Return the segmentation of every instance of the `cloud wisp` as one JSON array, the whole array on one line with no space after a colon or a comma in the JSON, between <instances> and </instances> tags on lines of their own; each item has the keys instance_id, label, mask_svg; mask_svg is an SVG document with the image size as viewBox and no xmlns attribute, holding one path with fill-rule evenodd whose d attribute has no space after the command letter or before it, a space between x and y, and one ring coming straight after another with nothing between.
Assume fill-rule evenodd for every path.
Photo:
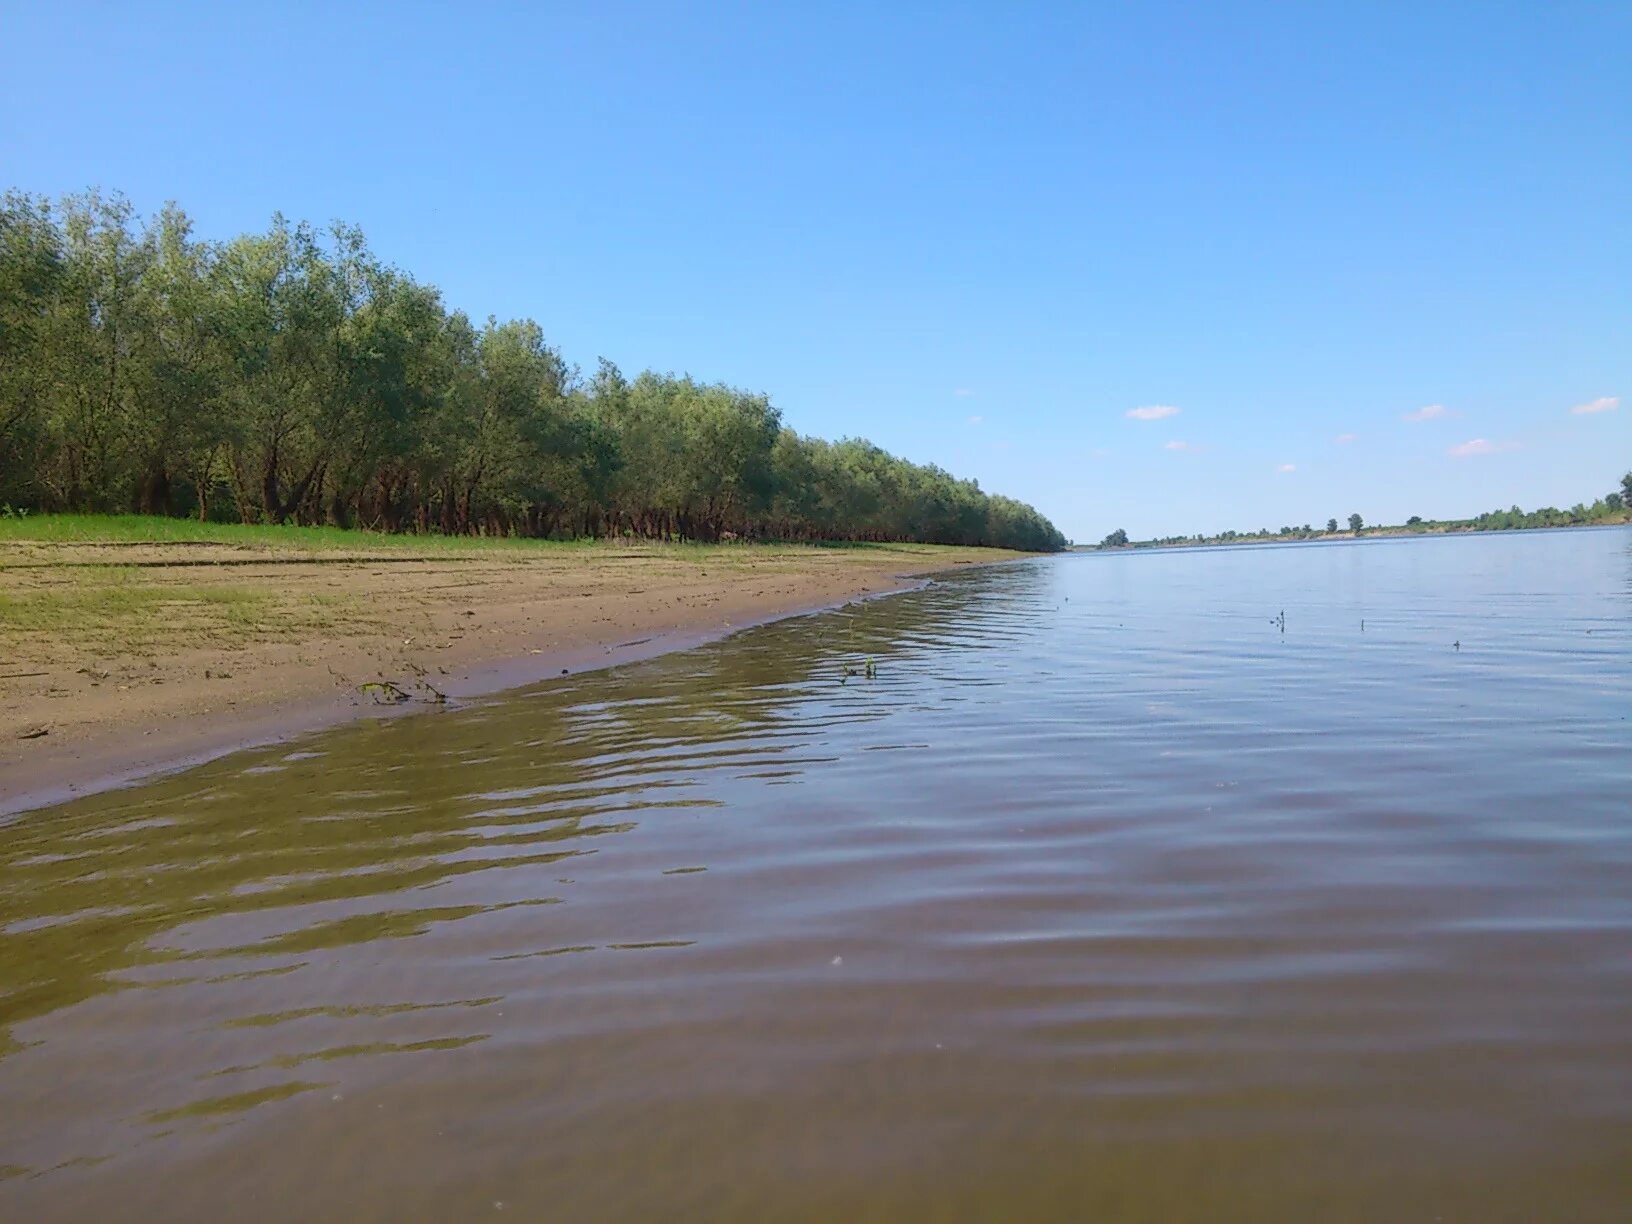
<instances>
[{"instance_id":1,"label":"cloud wisp","mask_svg":"<svg viewBox=\"0 0 1632 1224\"><path fill-rule=\"evenodd\" d=\"M1152 421L1165 419L1178 415L1181 411L1179 407L1168 405L1151 405L1138 407L1128 410L1125 414L1126 418L1144 421Z\"/></svg>"},{"instance_id":2,"label":"cloud wisp","mask_svg":"<svg viewBox=\"0 0 1632 1224\"><path fill-rule=\"evenodd\" d=\"M1287 474L1295 472L1297 468L1296 464L1290 463L1282 463L1277 466L1275 471L1280 474Z\"/></svg>"},{"instance_id":3,"label":"cloud wisp","mask_svg":"<svg viewBox=\"0 0 1632 1224\"><path fill-rule=\"evenodd\" d=\"M1334 442L1339 445L1345 445L1350 444L1358 440L1358 435L1351 433L1343 433L1336 436Z\"/></svg>"},{"instance_id":4,"label":"cloud wisp","mask_svg":"<svg viewBox=\"0 0 1632 1224\"><path fill-rule=\"evenodd\" d=\"M953 390L953 395L958 398L967 398L972 397L975 393L972 388L960 387Z\"/></svg>"},{"instance_id":5,"label":"cloud wisp","mask_svg":"<svg viewBox=\"0 0 1632 1224\"><path fill-rule=\"evenodd\" d=\"M971 415L966 418L968 426L979 426L983 423L985 418L981 415Z\"/></svg>"},{"instance_id":6,"label":"cloud wisp","mask_svg":"<svg viewBox=\"0 0 1632 1224\"><path fill-rule=\"evenodd\" d=\"M1200 450L1200 447L1181 440L1171 440L1164 444L1164 448L1170 451L1181 452L1194 452Z\"/></svg>"},{"instance_id":7,"label":"cloud wisp","mask_svg":"<svg viewBox=\"0 0 1632 1224\"><path fill-rule=\"evenodd\" d=\"M1620 397L1606 396L1588 402L1575 405L1570 410L1571 414L1578 415L1587 415L1615 411L1620 405Z\"/></svg>"},{"instance_id":8,"label":"cloud wisp","mask_svg":"<svg viewBox=\"0 0 1632 1224\"><path fill-rule=\"evenodd\" d=\"M1484 456L1519 449L1519 443L1510 441L1495 442L1482 438L1476 438L1453 446L1448 449L1447 454L1455 458L1467 458Z\"/></svg>"},{"instance_id":9,"label":"cloud wisp","mask_svg":"<svg viewBox=\"0 0 1632 1224\"><path fill-rule=\"evenodd\" d=\"M1401 419L1408 422L1423 422L1443 418L1453 414L1442 404L1429 404L1414 411L1403 414Z\"/></svg>"}]
</instances>

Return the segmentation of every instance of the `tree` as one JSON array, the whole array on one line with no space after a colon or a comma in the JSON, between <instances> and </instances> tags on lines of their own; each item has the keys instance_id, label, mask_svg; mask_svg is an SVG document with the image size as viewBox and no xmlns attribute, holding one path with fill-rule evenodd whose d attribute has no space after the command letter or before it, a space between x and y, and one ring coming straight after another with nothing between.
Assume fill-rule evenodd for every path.
<instances>
[{"instance_id":1,"label":"tree","mask_svg":"<svg viewBox=\"0 0 1632 1224\"><path fill-rule=\"evenodd\" d=\"M1632 504L1632 471L1628 471L1621 479L1622 495L1623 501L1628 504Z\"/></svg>"},{"instance_id":2,"label":"tree","mask_svg":"<svg viewBox=\"0 0 1632 1224\"><path fill-rule=\"evenodd\" d=\"M1362 517L1357 513L1349 515L1348 522L1349 530L1358 535L1362 530L1364 525Z\"/></svg>"},{"instance_id":3,"label":"tree","mask_svg":"<svg viewBox=\"0 0 1632 1224\"><path fill-rule=\"evenodd\" d=\"M147 232L154 249L154 263L142 282L142 312L149 330L147 358L137 373L138 397L126 424L130 460L136 467L136 508L144 513L169 513L173 508L174 480L181 475L190 478L200 519L208 519L214 467L225 439L219 401L224 381L224 352L214 328L219 305L211 273L212 248L191 238L192 222L173 204L166 206Z\"/></svg>"},{"instance_id":4,"label":"tree","mask_svg":"<svg viewBox=\"0 0 1632 1224\"><path fill-rule=\"evenodd\" d=\"M1329 533L1337 533L1339 526L1338 521L1334 518L1330 518L1326 526L1326 531Z\"/></svg>"},{"instance_id":5,"label":"tree","mask_svg":"<svg viewBox=\"0 0 1632 1224\"><path fill-rule=\"evenodd\" d=\"M1420 526L1423 522L1422 516L1413 515L1407 519L1406 526L1411 527Z\"/></svg>"},{"instance_id":6,"label":"tree","mask_svg":"<svg viewBox=\"0 0 1632 1224\"><path fill-rule=\"evenodd\" d=\"M1625 499L1622 493L1616 492L1611 492L1605 496L1603 500L1607 509L1614 512L1620 512L1625 506Z\"/></svg>"},{"instance_id":7,"label":"tree","mask_svg":"<svg viewBox=\"0 0 1632 1224\"><path fill-rule=\"evenodd\" d=\"M780 412L766 394L649 371L629 381L608 361L583 380L528 318L480 325L445 307L437 290L380 261L357 228L339 224L322 231L275 215L268 229L222 242L202 242L174 204L143 225L124 197L93 192L52 204L14 192L0 197L0 502L29 510L102 510L453 533L607 535L716 540L730 536L983 544L1029 550L1058 550L1065 539L1035 507L990 493L937 467L910 463L858 438L831 443L782 428Z\"/></svg>"},{"instance_id":8,"label":"tree","mask_svg":"<svg viewBox=\"0 0 1632 1224\"><path fill-rule=\"evenodd\" d=\"M1128 535L1124 529L1118 528L1106 536L1102 542L1102 547L1124 547L1128 545L1129 541Z\"/></svg>"},{"instance_id":9,"label":"tree","mask_svg":"<svg viewBox=\"0 0 1632 1224\"><path fill-rule=\"evenodd\" d=\"M144 365L151 360L151 328L142 282L155 260L151 237L133 232L134 209L126 198L92 192L62 201L64 274L46 323L47 379L43 397L45 423L50 435L49 453L41 461L36 475L61 505L75 510L112 510L128 503L132 480L126 452L130 421L142 410L139 393Z\"/></svg>"},{"instance_id":10,"label":"tree","mask_svg":"<svg viewBox=\"0 0 1632 1224\"><path fill-rule=\"evenodd\" d=\"M53 311L67 270L63 236L46 200L10 191L0 198L0 504L28 503L38 496L37 479L49 437L43 408L55 355L51 334Z\"/></svg>"}]
</instances>

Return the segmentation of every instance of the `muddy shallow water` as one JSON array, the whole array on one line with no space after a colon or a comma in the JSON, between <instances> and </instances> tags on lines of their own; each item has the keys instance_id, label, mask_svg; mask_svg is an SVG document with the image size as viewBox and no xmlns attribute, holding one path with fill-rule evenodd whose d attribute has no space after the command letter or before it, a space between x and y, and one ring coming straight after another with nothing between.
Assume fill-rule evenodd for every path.
<instances>
[{"instance_id":1,"label":"muddy shallow water","mask_svg":"<svg viewBox=\"0 0 1632 1224\"><path fill-rule=\"evenodd\" d=\"M0 1218L22 1220L915 1220L1625 1220L1632 1179L1632 530L1611 530L1171 553L1063 556L952 576L927 590L751 631L721 644L422 717L361 724L0 823Z\"/></svg>"}]
</instances>

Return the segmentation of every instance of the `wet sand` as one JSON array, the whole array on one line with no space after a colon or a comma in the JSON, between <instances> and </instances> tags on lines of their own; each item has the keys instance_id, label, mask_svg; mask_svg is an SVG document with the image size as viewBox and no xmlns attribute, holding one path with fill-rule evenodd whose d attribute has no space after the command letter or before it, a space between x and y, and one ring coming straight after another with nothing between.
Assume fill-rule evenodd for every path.
<instances>
[{"instance_id":1,"label":"wet sand","mask_svg":"<svg viewBox=\"0 0 1632 1224\"><path fill-rule=\"evenodd\" d=\"M0 547L0 812L21 810L355 717L426 711L472 696L691 645L767 620L908 587L927 573L1015 557L1000 550L911 547L852 549L768 546L701 548L613 545L527 549L453 548L304 552L293 548L212 543L90 543L8 543Z\"/></svg>"}]
</instances>

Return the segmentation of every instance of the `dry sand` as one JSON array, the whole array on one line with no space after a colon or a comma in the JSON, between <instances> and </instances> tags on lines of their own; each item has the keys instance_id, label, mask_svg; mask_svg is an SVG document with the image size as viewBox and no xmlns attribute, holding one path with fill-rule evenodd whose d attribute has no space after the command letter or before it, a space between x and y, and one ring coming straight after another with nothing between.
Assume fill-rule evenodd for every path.
<instances>
[{"instance_id":1,"label":"dry sand","mask_svg":"<svg viewBox=\"0 0 1632 1224\"><path fill-rule=\"evenodd\" d=\"M422 708L440 692L452 700L674 649L776 617L904 587L925 573L1014 557L998 550L907 548L858 550L752 546L699 549L612 545L590 547L386 549L312 553L289 547L212 543L93 543L0 543L0 812L19 810L365 714ZM362 685L390 682L414 700L388 707Z\"/></svg>"}]
</instances>

